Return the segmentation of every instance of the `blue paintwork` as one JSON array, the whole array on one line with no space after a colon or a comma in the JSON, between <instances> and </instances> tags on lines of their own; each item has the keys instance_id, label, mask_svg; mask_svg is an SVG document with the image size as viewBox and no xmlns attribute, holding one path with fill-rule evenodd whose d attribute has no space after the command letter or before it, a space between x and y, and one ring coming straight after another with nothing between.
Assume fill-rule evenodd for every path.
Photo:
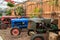
<instances>
[{"instance_id":1,"label":"blue paintwork","mask_svg":"<svg viewBox=\"0 0 60 40\"><path fill-rule=\"evenodd\" d=\"M28 18L14 18L16 19L11 19L11 27L13 28L17 27L18 28L27 28L28 26ZM23 25L21 23L22 21Z\"/></svg>"}]
</instances>

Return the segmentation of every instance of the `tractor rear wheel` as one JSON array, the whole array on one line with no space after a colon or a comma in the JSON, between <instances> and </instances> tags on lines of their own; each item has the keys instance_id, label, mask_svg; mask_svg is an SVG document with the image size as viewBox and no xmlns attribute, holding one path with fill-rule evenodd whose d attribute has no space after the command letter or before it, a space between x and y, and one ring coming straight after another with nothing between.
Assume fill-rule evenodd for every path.
<instances>
[{"instance_id":1,"label":"tractor rear wheel","mask_svg":"<svg viewBox=\"0 0 60 40\"><path fill-rule=\"evenodd\" d=\"M18 29L20 28L13 28L11 31L11 35L16 36L20 35L21 31L21 30Z\"/></svg>"},{"instance_id":2,"label":"tractor rear wheel","mask_svg":"<svg viewBox=\"0 0 60 40\"><path fill-rule=\"evenodd\" d=\"M32 36L31 40L44 40L44 37L42 35L37 34L33 36Z\"/></svg>"}]
</instances>

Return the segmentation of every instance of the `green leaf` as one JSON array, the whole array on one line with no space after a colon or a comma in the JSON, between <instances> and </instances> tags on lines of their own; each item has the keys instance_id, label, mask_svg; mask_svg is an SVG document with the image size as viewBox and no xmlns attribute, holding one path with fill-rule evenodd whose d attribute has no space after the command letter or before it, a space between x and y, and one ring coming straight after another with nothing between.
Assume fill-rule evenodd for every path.
<instances>
[{"instance_id":1,"label":"green leaf","mask_svg":"<svg viewBox=\"0 0 60 40\"><path fill-rule=\"evenodd\" d=\"M55 0L52 0L47 3L50 5L55 5Z\"/></svg>"},{"instance_id":2,"label":"green leaf","mask_svg":"<svg viewBox=\"0 0 60 40\"><path fill-rule=\"evenodd\" d=\"M43 8L40 8L39 12L42 13L43 12Z\"/></svg>"},{"instance_id":3,"label":"green leaf","mask_svg":"<svg viewBox=\"0 0 60 40\"><path fill-rule=\"evenodd\" d=\"M53 5L59 6L58 5L58 0L53 0L47 3L52 6Z\"/></svg>"},{"instance_id":4,"label":"green leaf","mask_svg":"<svg viewBox=\"0 0 60 40\"><path fill-rule=\"evenodd\" d=\"M19 7L15 10L18 12L18 15L24 16L24 12L25 12L23 8L24 7Z\"/></svg>"},{"instance_id":5,"label":"green leaf","mask_svg":"<svg viewBox=\"0 0 60 40\"><path fill-rule=\"evenodd\" d=\"M34 15L32 12L30 15L31 18L37 18L37 15Z\"/></svg>"},{"instance_id":6,"label":"green leaf","mask_svg":"<svg viewBox=\"0 0 60 40\"><path fill-rule=\"evenodd\" d=\"M14 7L14 4L13 4L9 2L8 1L7 6L12 7Z\"/></svg>"},{"instance_id":7,"label":"green leaf","mask_svg":"<svg viewBox=\"0 0 60 40\"><path fill-rule=\"evenodd\" d=\"M35 8L34 11L34 13L38 13L39 12L39 8Z\"/></svg>"},{"instance_id":8,"label":"green leaf","mask_svg":"<svg viewBox=\"0 0 60 40\"><path fill-rule=\"evenodd\" d=\"M42 5L43 4L42 0L40 0L40 4Z\"/></svg>"},{"instance_id":9,"label":"green leaf","mask_svg":"<svg viewBox=\"0 0 60 40\"><path fill-rule=\"evenodd\" d=\"M6 15L11 15L11 10L7 10L6 13Z\"/></svg>"},{"instance_id":10,"label":"green leaf","mask_svg":"<svg viewBox=\"0 0 60 40\"><path fill-rule=\"evenodd\" d=\"M55 5L58 6L58 0L55 0Z\"/></svg>"},{"instance_id":11,"label":"green leaf","mask_svg":"<svg viewBox=\"0 0 60 40\"><path fill-rule=\"evenodd\" d=\"M0 16L2 16L2 13L0 13Z\"/></svg>"}]
</instances>

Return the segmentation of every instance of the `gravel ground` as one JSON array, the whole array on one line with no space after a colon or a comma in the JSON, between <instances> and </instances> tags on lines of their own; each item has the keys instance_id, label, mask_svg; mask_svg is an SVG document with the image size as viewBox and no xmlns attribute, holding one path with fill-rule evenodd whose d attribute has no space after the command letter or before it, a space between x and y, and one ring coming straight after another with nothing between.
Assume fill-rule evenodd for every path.
<instances>
[{"instance_id":1,"label":"gravel ground","mask_svg":"<svg viewBox=\"0 0 60 40\"><path fill-rule=\"evenodd\" d=\"M3 39L4 40L30 40L30 36L27 35L27 31L22 32L21 35L20 35L17 37L12 36L10 33L10 30L12 29L7 29L5 30L0 30L0 35Z\"/></svg>"},{"instance_id":2,"label":"gravel ground","mask_svg":"<svg viewBox=\"0 0 60 40\"><path fill-rule=\"evenodd\" d=\"M24 31L20 33L22 34L16 37L12 36L10 33L11 28L10 30L9 28L5 30L3 29L4 30L0 30L0 35L3 39L4 40L30 40L31 38L31 37L27 35L27 30L21 30ZM60 40L60 39L59 38L59 40Z\"/></svg>"}]
</instances>

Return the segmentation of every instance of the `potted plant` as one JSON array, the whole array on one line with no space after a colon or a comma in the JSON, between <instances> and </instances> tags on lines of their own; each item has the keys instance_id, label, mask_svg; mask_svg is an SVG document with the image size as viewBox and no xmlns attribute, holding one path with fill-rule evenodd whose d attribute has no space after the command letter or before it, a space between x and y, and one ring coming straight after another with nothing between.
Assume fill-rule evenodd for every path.
<instances>
[{"instance_id":1,"label":"potted plant","mask_svg":"<svg viewBox=\"0 0 60 40\"><path fill-rule=\"evenodd\" d=\"M24 12L25 12L23 8L24 7L18 7L16 10L16 12L19 14L17 15L24 16Z\"/></svg>"}]
</instances>

